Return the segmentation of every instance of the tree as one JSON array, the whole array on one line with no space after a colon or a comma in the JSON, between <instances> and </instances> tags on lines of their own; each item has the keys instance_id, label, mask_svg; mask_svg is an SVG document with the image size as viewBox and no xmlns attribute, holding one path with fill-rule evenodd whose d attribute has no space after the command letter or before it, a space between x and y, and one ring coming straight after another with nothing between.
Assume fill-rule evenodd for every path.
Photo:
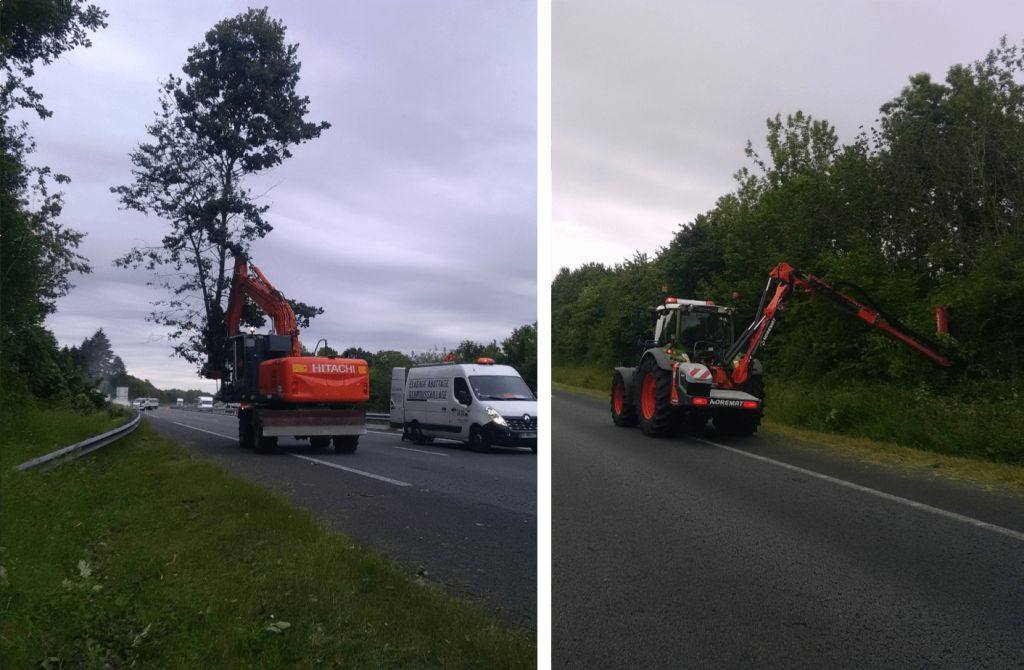
<instances>
[{"instance_id":1,"label":"tree","mask_svg":"<svg viewBox=\"0 0 1024 670\"><path fill-rule=\"evenodd\" d=\"M300 68L296 45L285 43L285 25L269 17L265 9L251 10L217 23L189 53L181 77L170 76L163 85L160 106L155 123L146 128L152 142L143 143L131 154L133 183L112 188L126 209L155 214L171 225L160 246L133 248L115 263L122 267L171 270L154 281L170 293L170 298L156 302L150 320L171 327L174 353L199 366L208 353L219 349L231 270L228 263L232 256L247 253L252 241L265 237L273 228L263 217L269 206L257 204L253 193L244 185L246 177L278 166L291 155L290 147L318 137L330 124L305 121L309 99L296 93ZM323 310L293 301L300 328ZM263 316L250 309L244 317L248 325L262 326Z\"/></svg>"},{"instance_id":2,"label":"tree","mask_svg":"<svg viewBox=\"0 0 1024 670\"><path fill-rule=\"evenodd\" d=\"M8 391L24 388L34 395L86 409L96 404L86 379L79 375L69 357L59 352L53 335L42 326L45 317L55 309L56 300L72 289L71 275L90 271L87 260L76 252L84 234L62 225L58 220L63 207L63 194L51 191L53 184L65 184L69 179L47 167L31 166L27 159L36 149L25 122L11 124L10 113L18 109L32 109L41 119L53 115L42 103L42 95L28 83L38 63L47 64L77 46L90 46L89 33L105 26L106 13L82 0L6 0L0 10L0 69L4 74L0 89L0 289L0 372ZM11 377L13 373L27 382L21 387Z\"/></svg>"},{"instance_id":3,"label":"tree","mask_svg":"<svg viewBox=\"0 0 1024 670\"><path fill-rule=\"evenodd\" d=\"M503 363L512 366L518 370L531 389L537 390L537 324L533 323L514 329L510 336L502 342L501 346L503 354Z\"/></svg>"}]
</instances>

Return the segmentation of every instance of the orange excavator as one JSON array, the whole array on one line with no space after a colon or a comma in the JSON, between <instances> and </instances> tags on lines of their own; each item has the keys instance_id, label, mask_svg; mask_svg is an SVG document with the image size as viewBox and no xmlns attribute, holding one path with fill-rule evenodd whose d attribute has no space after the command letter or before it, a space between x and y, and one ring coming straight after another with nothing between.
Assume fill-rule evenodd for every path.
<instances>
[{"instance_id":1,"label":"orange excavator","mask_svg":"<svg viewBox=\"0 0 1024 670\"><path fill-rule=\"evenodd\" d=\"M356 406L369 400L369 372L366 360L328 356L302 356L296 317L290 303L244 254L236 253L228 304L219 351L211 351L203 376L221 381L218 399L226 403L238 403L239 446L262 452L273 451L282 435L310 440L312 446L324 448L332 443L338 452L351 453L357 449L359 436L366 433L364 410ZM247 298L271 318L274 332L266 334L245 333L240 330L240 322Z\"/></svg>"}]
</instances>

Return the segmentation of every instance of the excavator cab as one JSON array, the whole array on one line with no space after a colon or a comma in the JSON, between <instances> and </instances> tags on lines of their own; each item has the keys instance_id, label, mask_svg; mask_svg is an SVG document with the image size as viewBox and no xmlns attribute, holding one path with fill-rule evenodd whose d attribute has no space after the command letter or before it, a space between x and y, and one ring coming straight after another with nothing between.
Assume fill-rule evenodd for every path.
<instances>
[{"instance_id":1,"label":"excavator cab","mask_svg":"<svg viewBox=\"0 0 1024 670\"><path fill-rule=\"evenodd\" d=\"M246 370L255 371L264 361L289 356L292 348L290 336L271 334L240 334L226 338L223 350L222 384L219 396L223 402L250 402L258 398L259 392L259 374L246 374Z\"/></svg>"}]
</instances>

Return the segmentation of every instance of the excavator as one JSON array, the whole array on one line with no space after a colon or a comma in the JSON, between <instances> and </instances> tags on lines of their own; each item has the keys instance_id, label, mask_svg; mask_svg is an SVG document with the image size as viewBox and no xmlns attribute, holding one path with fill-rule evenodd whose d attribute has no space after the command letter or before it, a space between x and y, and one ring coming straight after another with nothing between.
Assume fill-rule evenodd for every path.
<instances>
[{"instance_id":1,"label":"excavator","mask_svg":"<svg viewBox=\"0 0 1024 670\"><path fill-rule=\"evenodd\" d=\"M260 452L274 451L279 437L288 436L309 440L313 447L326 448L333 442L334 449L345 454L356 451L360 435L366 434L364 410L356 405L369 401L369 372L366 360L332 356L302 356L296 317L289 302L244 254L236 251L228 305L220 338L221 346L213 348L203 372L205 377L220 380L219 401L238 404L238 439L240 446ZM248 299L271 318L273 333L241 332L240 321Z\"/></svg>"},{"instance_id":2,"label":"excavator","mask_svg":"<svg viewBox=\"0 0 1024 670\"><path fill-rule=\"evenodd\" d=\"M643 351L638 367L617 367L614 371L610 402L613 421L617 426L639 426L646 435L663 435L679 424L693 428L705 426L709 418L720 433L748 436L756 431L763 414L765 395L762 363L754 356L768 338L787 302L796 291L819 295L829 300L839 308L914 350L941 366L950 367L951 361L895 320L841 292L825 281L785 263L781 263L771 270L753 321L737 339L733 337L733 308L717 305L712 301L669 298L654 310L657 315L654 338L643 343ZM936 313L939 323L945 323L945 315L941 311Z\"/></svg>"}]
</instances>

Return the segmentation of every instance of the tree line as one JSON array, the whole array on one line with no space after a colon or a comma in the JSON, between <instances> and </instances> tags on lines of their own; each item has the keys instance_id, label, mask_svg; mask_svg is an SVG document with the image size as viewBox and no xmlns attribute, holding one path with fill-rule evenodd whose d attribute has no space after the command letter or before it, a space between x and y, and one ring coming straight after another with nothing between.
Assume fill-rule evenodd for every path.
<instances>
[{"instance_id":1,"label":"tree line","mask_svg":"<svg viewBox=\"0 0 1024 670\"><path fill-rule=\"evenodd\" d=\"M934 306L947 307L951 333L936 344L956 360L955 368L945 372L819 299L795 296L762 352L770 374L835 382L853 379L962 389L963 382L999 382L1009 393L1024 375L1024 202L1024 52L1004 39L980 61L950 67L943 83L925 74L913 75L899 95L881 105L879 119L847 145L839 142L833 125L800 112L767 119L766 153L746 144L747 165L737 170L735 190L720 197L712 209L680 227L666 245L653 255L641 253L612 266L597 263L561 270L552 283L553 353L555 364L635 364L638 339L650 337L653 319L641 310L661 303L666 296L705 298L737 307L739 330L753 319L769 270L782 260L836 283L858 298L866 296L917 332L935 333Z\"/></svg>"}]
</instances>

